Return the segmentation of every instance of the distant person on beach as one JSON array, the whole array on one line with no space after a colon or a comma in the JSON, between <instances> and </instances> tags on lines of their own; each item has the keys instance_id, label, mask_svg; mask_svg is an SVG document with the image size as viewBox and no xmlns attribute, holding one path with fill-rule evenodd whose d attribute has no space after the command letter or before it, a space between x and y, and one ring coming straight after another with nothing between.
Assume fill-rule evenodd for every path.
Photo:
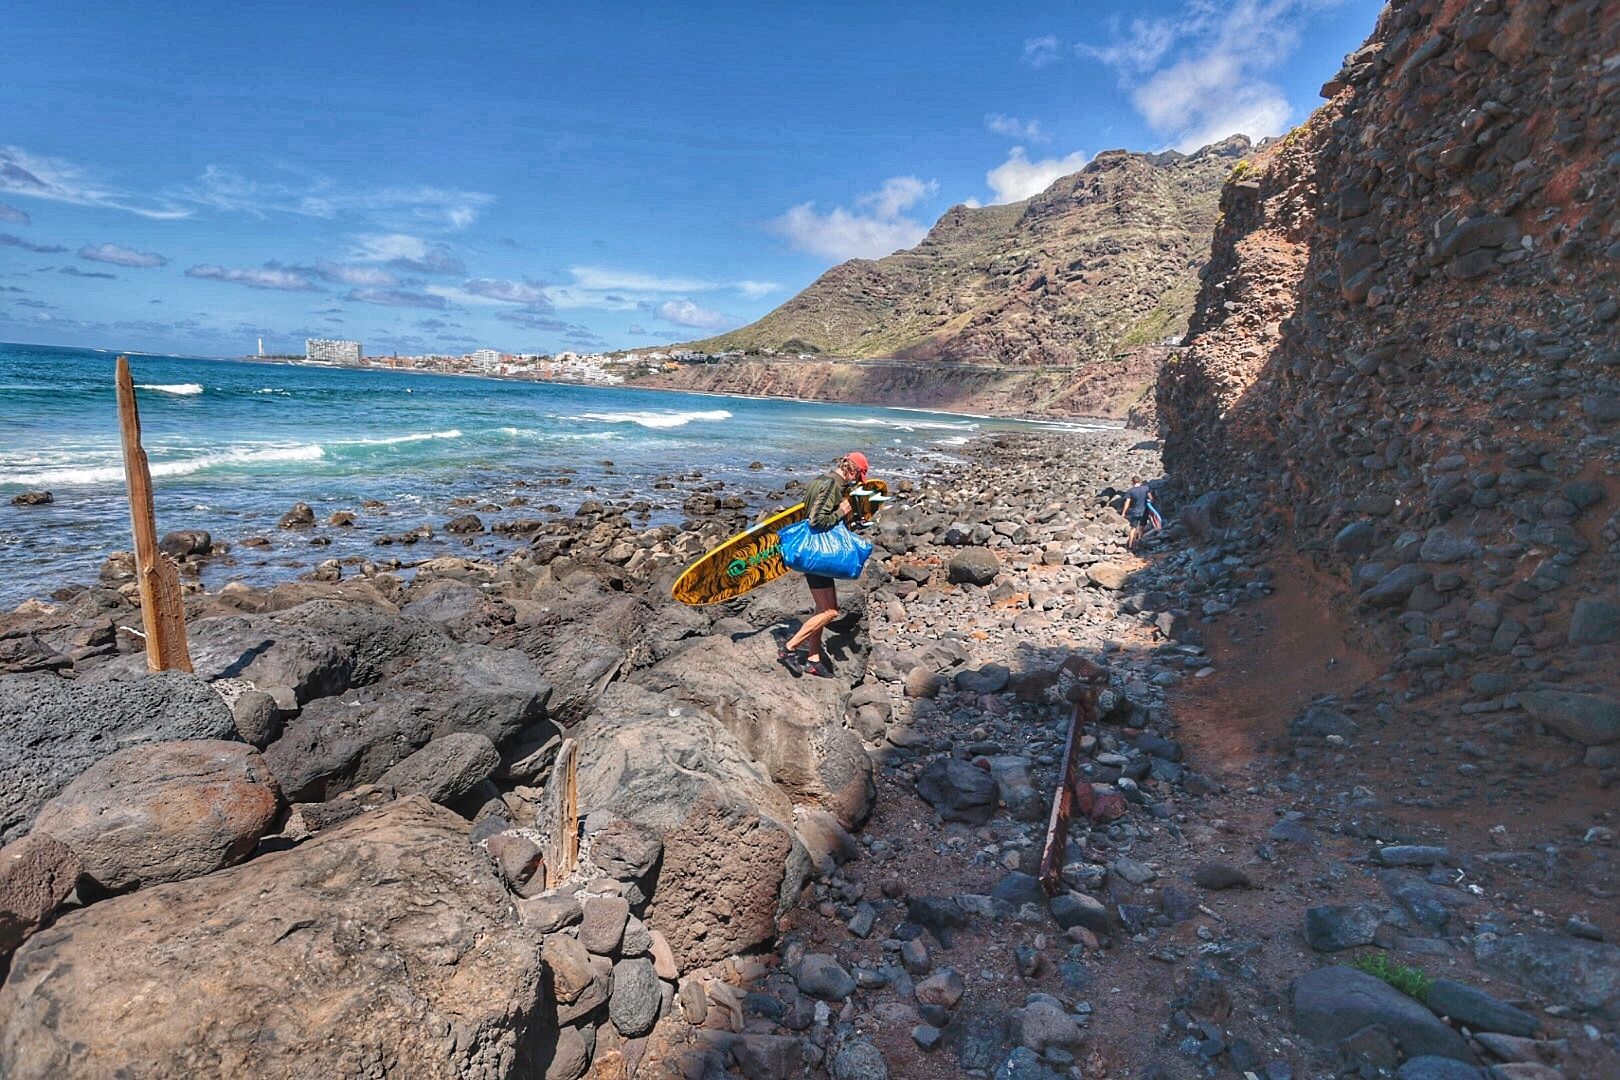
<instances>
[{"instance_id":1,"label":"distant person on beach","mask_svg":"<svg viewBox=\"0 0 1620 1080\"><path fill-rule=\"evenodd\" d=\"M1125 494L1122 513L1131 527L1126 546L1129 551L1135 552L1143 538L1145 525L1148 531L1156 530L1162 522L1154 503L1151 489L1140 476L1132 476L1132 485Z\"/></svg>"},{"instance_id":2,"label":"distant person on beach","mask_svg":"<svg viewBox=\"0 0 1620 1080\"><path fill-rule=\"evenodd\" d=\"M813 574L805 574L814 605L814 613L803 622L798 632L779 647L778 660L793 673L829 678L834 674L822 651L822 630L839 617L835 579ZM832 529L842 520L847 522L853 510L848 494L851 489L865 480L868 469L867 457L859 452L851 452L840 459L833 469L815 479L807 486L805 495L806 516L813 530Z\"/></svg>"}]
</instances>

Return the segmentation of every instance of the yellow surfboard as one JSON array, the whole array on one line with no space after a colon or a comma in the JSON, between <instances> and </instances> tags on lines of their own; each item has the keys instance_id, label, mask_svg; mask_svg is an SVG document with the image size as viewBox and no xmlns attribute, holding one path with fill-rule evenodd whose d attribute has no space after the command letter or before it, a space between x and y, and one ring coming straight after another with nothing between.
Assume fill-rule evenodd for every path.
<instances>
[{"instance_id":1,"label":"yellow surfboard","mask_svg":"<svg viewBox=\"0 0 1620 1080\"><path fill-rule=\"evenodd\" d=\"M805 517L805 503L801 502L777 512L720 544L692 564L675 582L671 595L679 602L694 606L716 603L738 597L788 572L780 556L779 531ZM869 520L889 497L887 484L883 480L868 479L849 494L857 520Z\"/></svg>"}]
</instances>

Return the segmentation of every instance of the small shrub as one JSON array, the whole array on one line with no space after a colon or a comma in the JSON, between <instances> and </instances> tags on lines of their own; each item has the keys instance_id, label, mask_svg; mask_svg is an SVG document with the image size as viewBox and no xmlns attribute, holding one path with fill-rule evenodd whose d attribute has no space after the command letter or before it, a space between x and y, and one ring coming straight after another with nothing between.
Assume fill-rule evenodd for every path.
<instances>
[{"instance_id":1,"label":"small shrub","mask_svg":"<svg viewBox=\"0 0 1620 1080\"><path fill-rule=\"evenodd\" d=\"M1251 164L1249 160L1245 159L1239 161L1233 168L1228 178L1228 182L1235 182L1244 178L1251 170Z\"/></svg>"},{"instance_id":2,"label":"small shrub","mask_svg":"<svg viewBox=\"0 0 1620 1080\"><path fill-rule=\"evenodd\" d=\"M1368 953L1355 958L1352 967L1382 980L1408 996L1425 1003L1434 982L1433 978L1421 970L1394 962L1382 953Z\"/></svg>"}]
</instances>

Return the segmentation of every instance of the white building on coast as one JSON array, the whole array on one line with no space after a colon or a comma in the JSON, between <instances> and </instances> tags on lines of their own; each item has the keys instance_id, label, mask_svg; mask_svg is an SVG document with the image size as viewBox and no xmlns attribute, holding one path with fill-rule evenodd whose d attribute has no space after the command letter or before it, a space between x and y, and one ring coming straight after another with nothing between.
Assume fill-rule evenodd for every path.
<instances>
[{"instance_id":1,"label":"white building on coast","mask_svg":"<svg viewBox=\"0 0 1620 1080\"><path fill-rule=\"evenodd\" d=\"M306 361L318 363L349 364L359 364L362 357L362 344L357 341L318 339L306 339Z\"/></svg>"}]
</instances>

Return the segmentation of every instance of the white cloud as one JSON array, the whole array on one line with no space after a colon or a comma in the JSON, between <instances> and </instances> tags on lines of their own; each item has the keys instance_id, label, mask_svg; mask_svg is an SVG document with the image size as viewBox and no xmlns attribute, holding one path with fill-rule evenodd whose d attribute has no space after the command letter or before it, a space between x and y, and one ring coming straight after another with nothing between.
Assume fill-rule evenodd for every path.
<instances>
[{"instance_id":1,"label":"white cloud","mask_svg":"<svg viewBox=\"0 0 1620 1080\"><path fill-rule=\"evenodd\" d=\"M419 237L403 233L357 235L350 259L361 262L381 262L394 269L411 273L432 274L459 274L465 272L465 264L445 244L431 243Z\"/></svg>"},{"instance_id":2,"label":"white cloud","mask_svg":"<svg viewBox=\"0 0 1620 1080\"><path fill-rule=\"evenodd\" d=\"M538 305L550 306L544 285L539 283L491 279L474 279L464 282L461 289L470 294L499 302L531 306Z\"/></svg>"},{"instance_id":3,"label":"white cloud","mask_svg":"<svg viewBox=\"0 0 1620 1080\"><path fill-rule=\"evenodd\" d=\"M6 222L26 225L31 223L31 218L27 213L17 208L4 204L0 204L0 222Z\"/></svg>"},{"instance_id":4,"label":"white cloud","mask_svg":"<svg viewBox=\"0 0 1620 1080\"><path fill-rule=\"evenodd\" d=\"M83 169L65 160L30 153L17 146L0 146L0 190L8 193L68 204L122 210L152 219L163 220L183 218L192 213L189 209L171 200L143 198L102 184L87 175Z\"/></svg>"},{"instance_id":5,"label":"white cloud","mask_svg":"<svg viewBox=\"0 0 1620 1080\"><path fill-rule=\"evenodd\" d=\"M839 260L854 258L878 258L897 250L914 246L928 233L927 225L905 216L905 212L938 191L937 182L907 176L889 178L879 190L861 195L856 201L856 210L837 207L825 214L816 211L811 201L793 207L771 224L772 229L785 237L798 250Z\"/></svg>"},{"instance_id":6,"label":"white cloud","mask_svg":"<svg viewBox=\"0 0 1620 1080\"><path fill-rule=\"evenodd\" d=\"M346 185L325 177L284 167L282 179L249 178L217 165L209 165L198 180L181 191L182 198L211 208L260 216L281 213L325 219L354 216L370 219L386 227L425 228L430 231L462 229L473 223L495 198L487 193L422 185L373 188Z\"/></svg>"},{"instance_id":7,"label":"white cloud","mask_svg":"<svg viewBox=\"0 0 1620 1080\"><path fill-rule=\"evenodd\" d=\"M311 291L316 287L306 276L292 269L276 267L268 267L260 269L244 268L229 268L211 264L202 264L190 268L184 272L189 277L222 281L257 289L291 291Z\"/></svg>"},{"instance_id":8,"label":"white cloud","mask_svg":"<svg viewBox=\"0 0 1620 1080\"><path fill-rule=\"evenodd\" d=\"M1188 0L1180 12L1171 18L1133 20L1127 27L1114 26L1114 40L1107 45L1076 45L1076 53L1114 67L1147 125L1179 150L1190 151L1239 132L1256 139L1284 132L1293 112L1282 89L1265 76L1296 50L1310 15L1341 0L1238 0L1224 5L1208 0Z\"/></svg>"},{"instance_id":9,"label":"white cloud","mask_svg":"<svg viewBox=\"0 0 1620 1080\"><path fill-rule=\"evenodd\" d=\"M326 280L347 285L363 287L382 288L390 287L399 284L396 275L377 267L335 263L321 260L314 268L314 272Z\"/></svg>"},{"instance_id":10,"label":"white cloud","mask_svg":"<svg viewBox=\"0 0 1620 1080\"><path fill-rule=\"evenodd\" d=\"M1027 157L1024 147L1013 147L1007 160L986 173L986 182L995 193L994 203L1007 203L1029 198L1042 192L1058 178L1078 171L1086 164L1087 157L1083 152L1077 151L1061 158L1052 158L1032 161Z\"/></svg>"},{"instance_id":11,"label":"white cloud","mask_svg":"<svg viewBox=\"0 0 1620 1080\"><path fill-rule=\"evenodd\" d=\"M673 293L711 290L717 287L714 283L700 279L660 276L593 266L571 266L569 270L579 288L590 290L655 293Z\"/></svg>"},{"instance_id":12,"label":"white cloud","mask_svg":"<svg viewBox=\"0 0 1620 1080\"><path fill-rule=\"evenodd\" d=\"M1038 37L1026 39L1023 45L1022 62L1038 69L1057 61L1060 42L1055 35L1045 35Z\"/></svg>"},{"instance_id":13,"label":"white cloud","mask_svg":"<svg viewBox=\"0 0 1620 1080\"><path fill-rule=\"evenodd\" d=\"M79 250L78 255L82 259L107 263L134 268L147 268L165 266L169 259L159 254L139 251L111 243L104 243L97 245L87 245Z\"/></svg>"},{"instance_id":14,"label":"white cloud","mask_svg":"<svg viewBox=\"0 0 1620 1080\"><path fill-rule=\"evenodd\" d=\"M992 133L1028 142L1042 142L1047 141L1051 138L1044 130L1039 120L1030 120L1026 121L996 113L985 116L985 127Z\"/></svg>"},{"instance_id":15,"label":"white cloud","mask_svg":"<svg viewBox=\"0 0 1620 1080\"><path fill-rule=\"evenodd\" d=\"M742 280L735 283L734 287L748 299L758 299L782 288L781 283L765 281Z\"/></svg>"},{"instance_id":16,"label":"white cloud","mask_svg":"<svg viewBox=\"0 0 1620 1080\"><path fill-rule=\"evenodd\" d=\"M733 320L729 317L718 312L703 308L689 299L665 300L656 310L658 316L668 322L682 326L701 329L719 329L731 324Z\"/></svg>"}]
</instances>

